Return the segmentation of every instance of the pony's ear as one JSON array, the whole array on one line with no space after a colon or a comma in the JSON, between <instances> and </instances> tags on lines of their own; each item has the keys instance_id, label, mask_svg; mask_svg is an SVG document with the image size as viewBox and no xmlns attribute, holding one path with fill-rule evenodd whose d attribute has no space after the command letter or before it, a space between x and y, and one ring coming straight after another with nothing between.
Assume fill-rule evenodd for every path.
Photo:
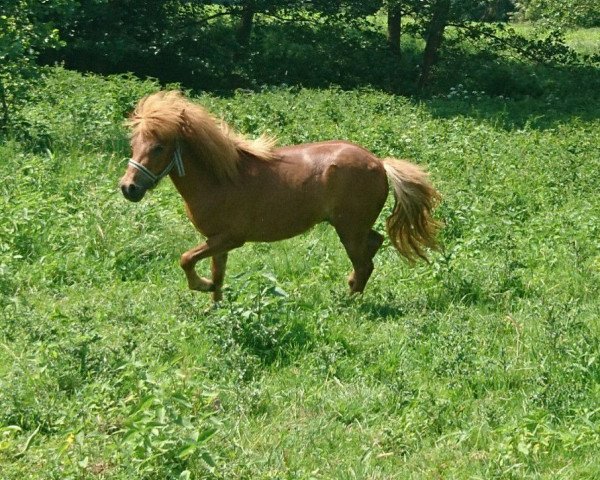
<instances>
[{"instance_id":1,"label":"pony's ear","mask_svg":"<svg viewBox=\"0 0 600 480\"><path fill-rule=\"evenodd\" d=\"M179 115L179 119L180 135L181 138L186 138L184 137L189 136L190 130L190 125L189 118L186 112L186 108L182 109Z\"/></svg>"}]
</instances>

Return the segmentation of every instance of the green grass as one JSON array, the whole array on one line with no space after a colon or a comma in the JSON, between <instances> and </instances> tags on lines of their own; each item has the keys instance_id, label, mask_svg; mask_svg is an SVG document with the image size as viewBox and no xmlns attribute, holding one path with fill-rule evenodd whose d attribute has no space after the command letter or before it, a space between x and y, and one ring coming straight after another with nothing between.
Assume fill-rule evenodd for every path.
<instances>
[{"instance_id":1,"label":"green grass","mask_svg":"<svg viewBox=\"0 0 600 480\"><path fill-rule=\"evenodd\" d=\"M167 180L139 205L126 202L116 188L129 151L119 120L139 96L157 86L129 78L99 79L56 70L38 88L37 101L20 112L20 137L0 144L0 456L2 478L78 479L185 478L369 479L412 478L594 478L600 475L597 446L600 441L600 242L598 175L600 168L600 126L594 93L557 99L548 94L517 99L465 94L438 97L421 103L372 90L271 89L222 97L204 95L197 99L245 133L272 132L285 144L332 138L352 139L382 156L408 157L428 167L445 200L436 214L446 223L441 238L445 251L432 254L432 263L409 268L387 242L376 258L376 268L364 296L348 297L345 278L351 267L333 230L323 224L292 240L271 244L249 244L230 254L224 302L213 310L208 296L188 291L178 263L180 253L200 241L184 214L181 200ZM381 232L390 202L376 225Z\"/></svg>"},{"instance_id":2,"label":"green grass","mask_svg":"<svg viewBox=\"0 0 600 480\"><path fill-rule=\"evenodd\" d=\"M579 52L590 55L595 54L597 55L600 51L600 27L594 28L569 30L566 34L567 43L573 48Z\"/></svg>"}]
</instances>

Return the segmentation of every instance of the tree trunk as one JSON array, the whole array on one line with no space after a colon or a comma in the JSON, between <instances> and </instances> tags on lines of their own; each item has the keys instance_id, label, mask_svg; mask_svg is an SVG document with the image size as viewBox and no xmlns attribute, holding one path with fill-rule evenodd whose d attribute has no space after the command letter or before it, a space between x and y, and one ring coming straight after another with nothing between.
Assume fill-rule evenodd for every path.
<instances>
[{"instance_id":1,"label":"tree trunk","mask_svg":"<svg viewBox=\"0 0 600 480\"><path fill-rule=\"evenodd\" d=\"M390 0L388 4L387 15L387 40L390 50L395 54L400 54L401 22L402 12L400 3Z\"/></svg>"},{"instance_id":2,"label":"tree trunk","mask_svg":"<svg viewBox=\"0 0 600 480\"><path fill-rule=\"evenodd\" d=\"M438 0L435 5L432 18L429 26L425 50L424 51L420 74L418 82L418 88L421 89L428 83L432 68L438 58L438 52L443 40L444 30L447 24L451 4L450 0Z\"/></svg>"},{"instance_id":3,"label":"tree trunk","mask_svg":"<svg viewBox=\"0 0 600 480\"><path fill-rule=\"evenodd\" d=\"M9 111L8 104L6 96L6 92L2 81L0 78L0 106L2 113L2 117L0 121L0 131L4 130L8 126L9 120Z\"/></svg>"},{"instance_id":4,"label":"tree trunk","mask_svg":"<svg viewBox=\"0 0 600 480\"><path fill-rule=\"evenodd\" d=\"M254 0L247 0L242 3L242 6L240 22L237 28L236 35L236 39L238 43L242 46L248 46L252 32L255 10Z\"/></svg>"}]
</instances>

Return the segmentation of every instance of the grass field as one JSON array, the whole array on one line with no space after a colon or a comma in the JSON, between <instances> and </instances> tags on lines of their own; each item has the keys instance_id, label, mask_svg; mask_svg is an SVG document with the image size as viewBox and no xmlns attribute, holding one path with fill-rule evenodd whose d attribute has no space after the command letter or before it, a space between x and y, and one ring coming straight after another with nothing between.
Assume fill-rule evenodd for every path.
<instances>
[{"instance_id":1,"label":"grass field","mask_svg":"<svg viewBox=\"0 0 600 480\"><path fill-rule=\"evenodd\" d=\"M600 477L600 195L600 148L599 89L589 82L578 91L550 90L534 98L494 96L457 86L443 95L419 102L373 90L277 88L220 97L202 94L197 100L247 134L270 133L286 144L341 137L362 144L379 155L409 158L427 167L444 200L436 214L444 223L442 252L432 254L431 263L409 268L387 242L376 258L376 269L364 295L349 297L345 279L351 267L333 230L323 224L297 238L274 244L249 244L231 254L223 304L213 309L208 296L188 291L178 261L181 253L200 241L184 214L181 200L168 180L138 205L125 201L116 188L129 152L120 120L140 96L158 87L129 77L86 77L56 69L37 87L35 100L20 113L21 136L0 144L0 476L4 479L143 479L188 478L306 479L505 478L591 479ZM382 232L391 199L377 225Z\"/></svg>"}]
</instances>

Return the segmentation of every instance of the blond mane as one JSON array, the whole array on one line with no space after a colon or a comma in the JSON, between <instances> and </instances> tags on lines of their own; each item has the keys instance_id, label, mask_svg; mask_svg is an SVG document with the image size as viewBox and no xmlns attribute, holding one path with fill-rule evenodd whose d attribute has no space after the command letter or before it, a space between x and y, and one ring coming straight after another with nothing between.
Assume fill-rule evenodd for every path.
<instances>
[{"instance_id":1,"label":"blond mane","mask_svg":"<svg viewBox=\"0 0 600 480\"><path fill-rule=\"evenodd\" d=\"M251 140L240 134L235 132L224 122L214 117L202 107L186 99L179 91L161 91L142 98L137 105L128 122L132 136L142 135L155 137L162 141L169 142L178 140L184 142L192 151L196 159L219 180L234 179L238 176L238 163L242 155L248 155L267 161L275 158L274 149L276 143L273 138L263 135L255 140Z\"/></svg>"}]
</instances>

